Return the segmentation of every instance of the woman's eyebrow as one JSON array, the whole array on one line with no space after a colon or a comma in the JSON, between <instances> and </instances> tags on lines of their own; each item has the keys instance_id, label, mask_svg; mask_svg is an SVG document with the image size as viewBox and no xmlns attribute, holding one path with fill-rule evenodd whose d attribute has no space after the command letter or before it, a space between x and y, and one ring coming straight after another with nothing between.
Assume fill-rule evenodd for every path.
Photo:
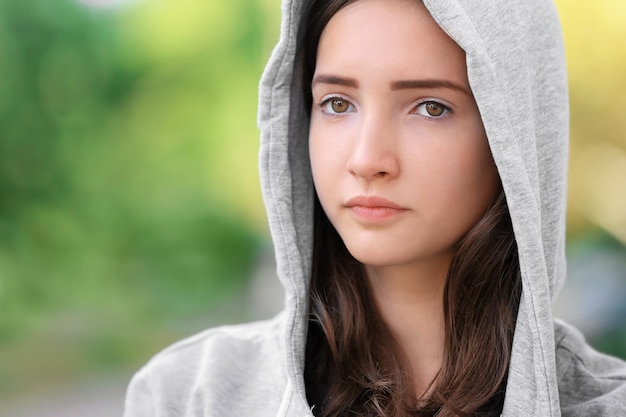
<instances>
[{"instance_id":1,"label":"woman's eyebrow","mask_svg":"<svg viewBox=\"0 0 626 417\"><path fill-rule=\"evenodd\" d=\"M319 83L325 84L338 85L355 88L358 88L359 84L356 79L343 77L330 74L317 74L312 81L311 86L312 87Z\"/></svg>"},{"instance_id":2,"label":"woman's eyebrow","mask_svg":"<svg viewBox=\"0 0 626 417\"><path fill-rule=\"evenodd\" d=\"M395 81L391 83L391 90L410 89L427 89L425 88L436 89L445 88L459 91L471 97L472 95L468 89L460 84L448 80L430 79L426 79L422 80L407 80ZM337 85L355 88L359 88L359 84L356 79L330 74L318 74L313 78L311 85L313 87L317 84L324 84Z\"/></svg>"},{"instance_id":3,"label":"woman's eyebrow","mask_svg":"<svg viewBox=\"0 0 626 417\"><path fill-rule=\"evenodd\" d=\"M422 80L407 80L395 81L391 83L391 90L410 89L439 89L443 88L457 90L471 97L472 95L469 89L460 84L448 80L428 79Z\"/></svg>"}]
</instances>

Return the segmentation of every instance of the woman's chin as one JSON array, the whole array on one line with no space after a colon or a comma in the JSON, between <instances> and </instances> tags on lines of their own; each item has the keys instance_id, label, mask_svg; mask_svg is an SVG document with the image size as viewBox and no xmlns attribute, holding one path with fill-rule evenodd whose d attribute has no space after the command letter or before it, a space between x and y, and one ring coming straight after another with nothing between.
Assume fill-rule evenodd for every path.
<instances>
[{"instance_id":1,"label":"woman's chin","mask_svg":"<svg viewBox=\"0 0 626 417\"><path fill-rule=\"evenodd\" d=\"M389 267L404 264L411 261L398 256L397 252L393 253L389 253L390 251L381 250L381 247L371 248L352 248L348 247L348 250L354 258L365 266L376 267Z\"/></svg>"}]
</instances>

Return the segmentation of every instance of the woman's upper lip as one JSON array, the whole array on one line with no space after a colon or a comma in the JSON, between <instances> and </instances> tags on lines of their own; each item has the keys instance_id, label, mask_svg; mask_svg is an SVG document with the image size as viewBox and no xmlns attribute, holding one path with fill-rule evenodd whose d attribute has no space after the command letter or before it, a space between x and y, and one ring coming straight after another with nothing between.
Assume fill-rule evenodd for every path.
<instances>
[{"instance_id":1,"label":"woman's upper lip","mask_svg":"<svg viewBox=\"0 0 626 417\"><path fill-rule=\"evenodd\" d=\"M406 210L406 208L399 205L391 201L381 197L375 196L358 196L348 200L346 204L347 207L355 207L355 206L389 208L401 210Z\"/></svg>"}]
</instances>

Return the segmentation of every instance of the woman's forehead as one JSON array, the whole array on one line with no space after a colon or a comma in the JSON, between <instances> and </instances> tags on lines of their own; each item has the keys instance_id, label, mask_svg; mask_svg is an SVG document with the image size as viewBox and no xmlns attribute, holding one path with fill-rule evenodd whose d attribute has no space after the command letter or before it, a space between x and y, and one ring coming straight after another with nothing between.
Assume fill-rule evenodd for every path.
<instances>
[{"instance_id":1,"label":"woman's forehead","mask_svg":"<svg viewBox=\"0 0 626 417\"><path fill-rule=\"evenodd\" d=\"M323 32L318 46L316 72L357 74L375 71L388 76L392 81L420 78L448 78L467 85L467 80L464 51L437 25L420 1L408 0L359 0L341 9L331 18Z\"/></svg>"}]
</instances>

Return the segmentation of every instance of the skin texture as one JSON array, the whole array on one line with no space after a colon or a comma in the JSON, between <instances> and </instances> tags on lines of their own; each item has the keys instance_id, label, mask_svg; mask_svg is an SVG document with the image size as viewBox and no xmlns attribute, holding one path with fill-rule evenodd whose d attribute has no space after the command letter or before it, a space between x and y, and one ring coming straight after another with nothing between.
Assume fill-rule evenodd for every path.
<instances>
[{"instance_id":1,"label":"skin texture","mask_svg":"<svg viewBox=\"0 0 626 417\"><path fill-rule=\"evenodd\" d=\"M443 318L442 295L449 263L461 238L480 219L499 190L499 178L493 162L479 112L469 87L464 53L437 25L420 2L407 0L362 0L349 4L333 16L321 36L312 87L313 97L309 146L314 183L322 207L352 255L364 264L381 314L404 349L411 364L418 393L422 394L439 369L443 352ZM405 320L419 316L424 320Z\"/></svg>"}]
</instances>

